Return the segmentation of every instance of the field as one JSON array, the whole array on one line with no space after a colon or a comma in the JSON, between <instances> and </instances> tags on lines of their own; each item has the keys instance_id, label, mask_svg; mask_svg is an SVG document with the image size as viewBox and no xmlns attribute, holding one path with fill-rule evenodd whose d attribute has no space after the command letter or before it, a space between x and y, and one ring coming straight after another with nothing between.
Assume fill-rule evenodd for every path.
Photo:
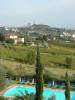
<instances>
[{"instance_id":1,"label":"field","mask_svg":"<svg viewBox=\"0 0 75 100\"><path fill-rule=\"evenodd\" d=\"M49 48L40 48L41 57L41 61L44 66L44 74L48 75L49 77L53 77L59 79L63 78L67 70L68 72L71 77L72 78L74 77L71 75L75 74L75 50L74 46L71 46L75 44L71 44L71 45L66 43L66 47L62 42L60 46L59 42L58 44L56 43L51 43L53 42L49 43ZM0 48L0 63L4 64L6 67L7 68L10 70L12 69L13 74L16 74L17 72L16 68L21 64L21 65L23 68L24 69L23 72L25 75L31 75L31 76L35 74L35 59L32 60L34 60L32 64L28 64L30 63L26 62L26 59L27 55L26 57L27 52L32 51L33 51L35 55L34 54L34 58L36 58L36 47L24 46L19 45L15 46L11 46L10 48L7 48L1 45ZM72 58L72 66L70 68L66 68L66 62L65 60L67 56L68 58L68 56ZM21 59L21 63L20 61Z\"/></svg>"}]
</instances>

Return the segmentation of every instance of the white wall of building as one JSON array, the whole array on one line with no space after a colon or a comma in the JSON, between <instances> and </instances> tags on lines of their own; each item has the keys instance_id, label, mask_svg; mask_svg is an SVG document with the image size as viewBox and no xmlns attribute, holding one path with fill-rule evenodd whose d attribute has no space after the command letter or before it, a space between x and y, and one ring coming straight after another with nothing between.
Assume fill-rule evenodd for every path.
<instances>
[{"instance_id":1,"label":"white wall of building","mask_svg":"<svg viewBox=\"0 0 75 100\"><path fill-rule=\"evenodd\" d=\"M10 35L10 39L15 39L19 37L15 35L13 35L15 36Z\"/></svg>"}]
</instances>

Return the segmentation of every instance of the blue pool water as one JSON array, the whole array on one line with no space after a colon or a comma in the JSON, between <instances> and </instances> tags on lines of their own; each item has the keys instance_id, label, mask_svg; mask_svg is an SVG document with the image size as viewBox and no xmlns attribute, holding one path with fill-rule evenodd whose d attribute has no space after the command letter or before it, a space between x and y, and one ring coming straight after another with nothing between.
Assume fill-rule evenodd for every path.
<instances>
[{"instance_id":1,"label":"blue pool water","mask_svg":"<svg viewBox=\"0 0 75 100\"><path fill-rule=\"evenodd\" d=\"M4 96L8 97L11 96L22 95L23 92L25 95L25 91L27 91L29 93L35 93L35 88L31 87L27 87L19 86L21 87L17 86L8 90L4 93ZM49 97L54 96L56 97L56 100L65 100L65 98L64 91L56 90L45 89L43 93L43 95L46 99L47 100L48 100ZM71 100L75 100L75 92L71 92Z\"/></svg>"}]
</instances>

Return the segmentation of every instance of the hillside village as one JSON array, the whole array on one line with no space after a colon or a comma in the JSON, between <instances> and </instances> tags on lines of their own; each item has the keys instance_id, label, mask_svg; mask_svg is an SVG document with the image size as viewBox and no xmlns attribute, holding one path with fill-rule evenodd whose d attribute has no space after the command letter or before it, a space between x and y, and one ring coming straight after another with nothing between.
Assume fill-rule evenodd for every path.
<instances>
[{"instance_id":1,"label":"hillside village","mask_svg":"<svg viewBox=\"0 0 75 100\"><path fill-rule=\"evenodd\" d=\"M75 40L75 30L68 29L54 28L47 25L45 25L41 24L43 25L39 24L38 25L36 24L32 25L23 27L0 27L0 34L1 34L5 35L5 39L7 40L10 39L14 40L14 44L22 44L20 43L24 44L26 42L27 43L31 42L34 43L38 38L41 39L42 39L44 35L45 37L47 40L47 41L54 40L61 40L67 42L74 42Z\"/></svg>"}]
</instances>

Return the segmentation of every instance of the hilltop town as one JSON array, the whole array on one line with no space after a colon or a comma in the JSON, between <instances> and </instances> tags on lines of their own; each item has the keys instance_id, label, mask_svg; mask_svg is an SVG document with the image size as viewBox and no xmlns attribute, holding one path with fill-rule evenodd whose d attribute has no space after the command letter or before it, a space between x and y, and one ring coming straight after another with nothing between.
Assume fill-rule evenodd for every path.
<instances>
[{"instance_id":1,"label":"hilltop town","mask_svg":"<svg viewBox=\"0 0 75 100\"><path fill-rule=\"evenodd\" d=\"M0 35L4 35L6 40L6 41L10 39L13 40L14 40L14 44L21 43L26 43L30 42L34 43L37 39L42 39L43 37L47 39L47 41L56 40L61 40L67 42L74 42L75 40L75 30L69 29L57 28L51 27L47 25L39 24L35 24L31 25L29 24L28 26L22 27L0 27Z\"/></svg>"}]
</instances>

